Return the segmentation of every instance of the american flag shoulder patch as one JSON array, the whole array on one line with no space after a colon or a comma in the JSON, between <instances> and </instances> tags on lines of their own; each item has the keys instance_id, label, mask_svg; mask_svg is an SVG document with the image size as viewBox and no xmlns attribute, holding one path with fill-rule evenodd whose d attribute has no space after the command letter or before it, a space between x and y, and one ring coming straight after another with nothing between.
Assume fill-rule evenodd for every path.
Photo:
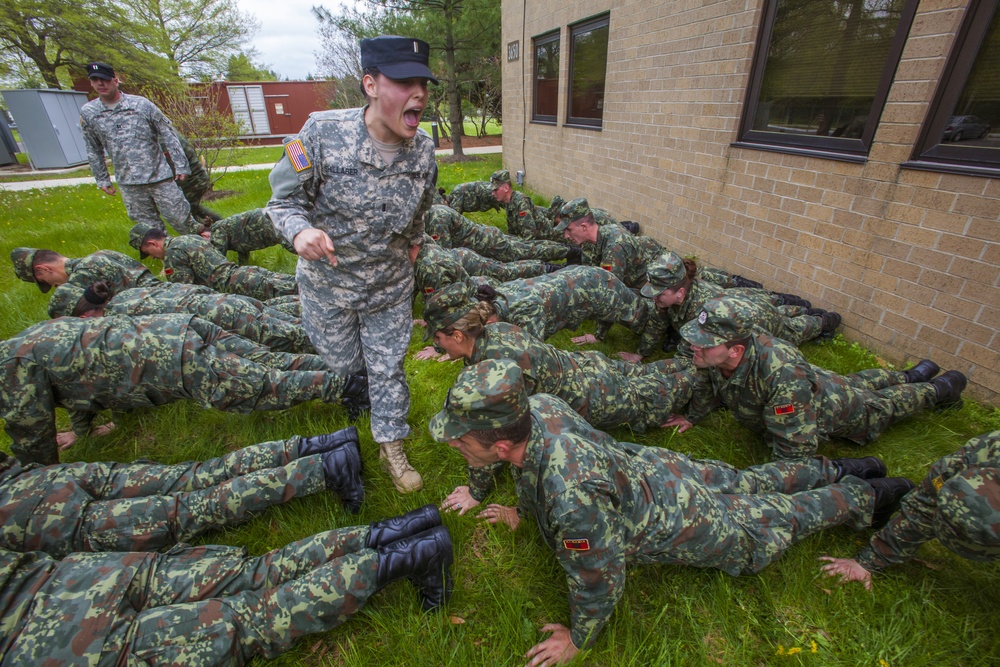
<instances>
[{"instance_id":1,"label":"american flag shoulder patch","mask_svg":"<svg viewBox=\"0 0 1000 667\"><path fill-rule=\"evenodd\" d=\"M297 173L310 168L312 166L306 154L301 140L295 139L285 145L285 152L293 168Z\"/></svg>"},{"instance_id":2,"label":"american flag shoulder patch","mask_svg":"<svg viewBox=\"0 0 1000 667\"><path fill-rule=\"evenodd\" d=\"M774 407L774 411L775 415L787 415L792 414L796 411L792 404L782 404Z\"/></svg>"},{"instance_id":3,"label":"american flag shoulder patch","mask_svg":"<svg viewBox=\"0 0 1000 667\"><path fill-rule=\"evenodd\" d=\"M566 550L581 551L586 551L590 549L589 539L563 539L563 545Z\"/></svg>"}]
</instances>

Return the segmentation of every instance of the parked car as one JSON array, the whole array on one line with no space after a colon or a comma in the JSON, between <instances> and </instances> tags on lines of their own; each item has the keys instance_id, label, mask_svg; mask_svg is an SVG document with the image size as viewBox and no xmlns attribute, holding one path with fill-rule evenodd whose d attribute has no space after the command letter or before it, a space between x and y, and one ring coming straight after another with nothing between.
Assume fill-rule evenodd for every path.
<instances>
[{"instance_id":1,"label":"parked car","mask_svg":"<svg viewBox=\"0 0 1000 667\"><path fill-rule=\"evenodd\" d=\"M984 138L991 132L991 126L973 115L956 115L950 117L948 123L944 129L942 141L958 141Z\"/></svg>"}]
</instances>

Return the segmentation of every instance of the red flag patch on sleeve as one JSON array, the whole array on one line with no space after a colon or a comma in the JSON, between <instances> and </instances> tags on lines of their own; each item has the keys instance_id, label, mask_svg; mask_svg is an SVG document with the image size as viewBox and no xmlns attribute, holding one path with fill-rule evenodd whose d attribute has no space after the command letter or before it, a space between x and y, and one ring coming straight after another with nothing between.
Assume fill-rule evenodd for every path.
<instances>
[{"instance_id":1,"label":"red flag patch on sleeve","mask_svg":"<svg viewBox=\"0 0 1000 667\"><path fill-rule=\"evenodd\" d=\"M433 294L434 290L434 288L430 287L425 287L424 290L424 294Z\"/></svg>"},{"instance_id":2,"label":"red flag patch on sleeve","mask_svg":"<svg viewBox=\"0 0 1000 667\"><path fill-rule=\"evenodd\" d=\"M589 539L563 539L563 545L566 550L579 551L586 551L590 549Z\"/></svg>"},{"instance_id":3,"label":"red flag patch on sleeve","mask_svg":"<svg viewBox=\"0 0 1000 667\"><path fill-rule=\"evenodd\" d=\"M172 275L173 271L173 269L166 268L168 269L164 269L164 274L168 276L171 275Z\"/></svg>"},{"instance_id":4,"label":"red flag patch on sleeve","mask_svg":"<svg viewBox=\"0 0 1000 667\"><path fill-rule=\"evenodd\" d=\"M774 414L780 416L793 414L796 410L792 404L785 404L783 405L779 405L774 407Z\"/></svg>"},{"instance_id":5,"label":"red flag patch on sleeve","mask_svg":"<svg viewBox=\"0 0 1000 667\"><path fill-rule=\"evenodd\" d=\"M526 211L522 211L518 213L520 217L525 217L527 213Z\"/></svg>"},{"instance_id":6,"label":"red flag patch on sleeve","mask_svg":"<svg viewBox=\"0 0 1000 667\"><path fill-rule=\"evenodd\" d=\"M610 272L612 271L612 264L608 263L609 264L602 264L601 267L603 269Z\"/></svg>"}]
</instances>

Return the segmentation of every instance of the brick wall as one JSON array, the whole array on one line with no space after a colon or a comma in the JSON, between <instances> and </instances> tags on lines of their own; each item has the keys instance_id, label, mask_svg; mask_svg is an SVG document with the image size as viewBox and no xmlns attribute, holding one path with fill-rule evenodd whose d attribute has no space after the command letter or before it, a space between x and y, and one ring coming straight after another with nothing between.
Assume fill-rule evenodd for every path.
<instances>
[{"instance_id":1,"label":"brick wall","mask_svg":"<svg viewBox=\"0 0 1000 667\"><path fill-rule=\"evenodd\" d=\"M503 43L521 40L521 58L504 66L504 166L526 171L526 186L546 195L586 196L592 204L641 223L644 231L679 252L764 282L771 289L803 294L820 306L843 313L845 333L899 365L929 356L946 368L957 368L970 376L969 394L997 405L1000 397L1000 180L902 169L912 150L965 9L965 0L921 1L866 164L860 164L734 147L761 11L760 4L726 0L608 3L528 0L503 3ZM608 71L602 131L564 127L569 59L567 24L611 10ZM555 126L529 122L533 37L561 27L559 124Z\"/></svg>"}]
</instances>

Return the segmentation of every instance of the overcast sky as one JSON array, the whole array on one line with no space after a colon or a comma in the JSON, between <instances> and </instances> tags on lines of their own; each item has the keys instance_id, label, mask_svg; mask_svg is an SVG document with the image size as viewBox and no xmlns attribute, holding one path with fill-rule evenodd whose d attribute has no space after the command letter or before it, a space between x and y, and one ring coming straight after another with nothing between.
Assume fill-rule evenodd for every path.
<instances>
[{"instance_id":1,"label":"overcast sky","mask_svg":"<svg viewBox=\"0 0 1000 667\"><path fill-rule=\"evenodd\" d=\"M261 26L253 40L253 44L259 53L256 61L275 71L283 78L302 81L308 73L317 74L315 53L319 48L318 25L311 12L312 5L323 5L333 13L338 11L343 0L236 0L241 10L255 15Z\"/></svg>"}]
</instances>

